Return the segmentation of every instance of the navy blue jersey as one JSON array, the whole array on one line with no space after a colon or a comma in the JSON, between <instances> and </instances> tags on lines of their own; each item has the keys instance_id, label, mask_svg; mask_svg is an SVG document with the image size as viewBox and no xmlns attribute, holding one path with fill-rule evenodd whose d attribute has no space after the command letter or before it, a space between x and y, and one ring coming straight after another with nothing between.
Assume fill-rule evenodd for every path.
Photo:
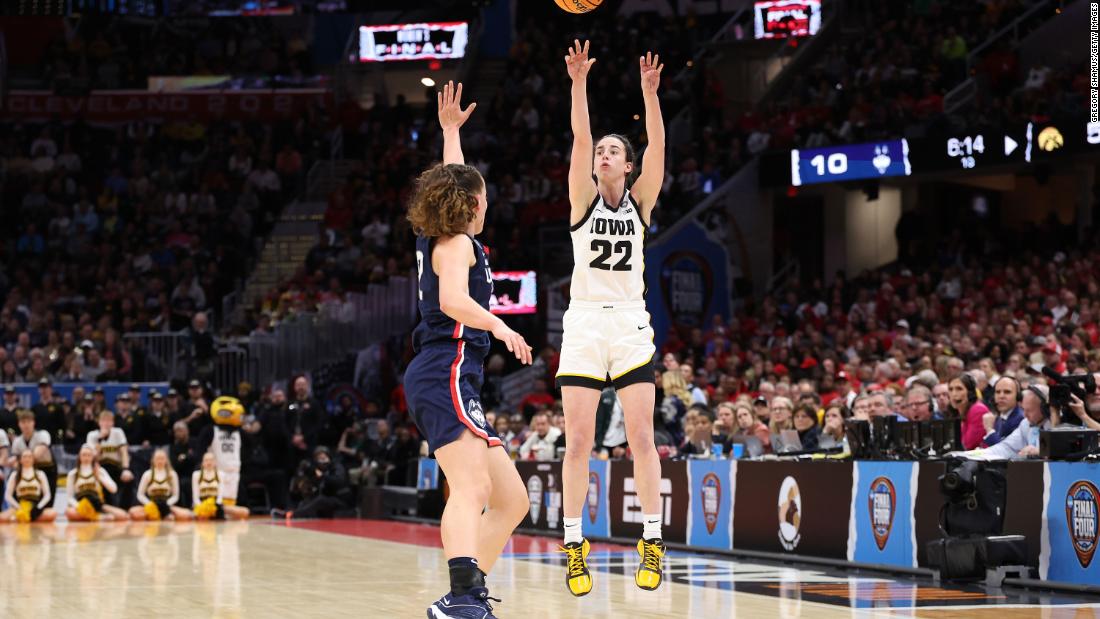
<instances>
[{"instance_id":1,"label":"navy blue jersey","mask_svg":"<svg viewBox=\"0 0 1100 619\"><path fill-rule=\"evenodd\" d=\"M436 239L432 238L418 237L416 243L416 253L418 273L418 303L421 319L413 333L414 351L418 352L428 344L454 342L462 338L467 344L468 352L483 357L488 353L490 343L488 332L458 323L441 311L439 300L439 279L432 267L431 255ZM475 265L469 269L468 286L469 294L479 305L488 310L493 287L491 274L485 252L478 241L471 236L475 257Z\"/></svg>"}]
</instances>

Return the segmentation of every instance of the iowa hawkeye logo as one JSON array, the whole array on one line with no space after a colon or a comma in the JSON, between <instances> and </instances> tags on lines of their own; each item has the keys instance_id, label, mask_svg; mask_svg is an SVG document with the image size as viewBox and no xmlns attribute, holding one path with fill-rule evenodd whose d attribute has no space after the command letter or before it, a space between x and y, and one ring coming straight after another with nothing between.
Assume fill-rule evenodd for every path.
<instances>
[{"instance_id":1,"label":"iowa hawkeye logo","mask_svg":"<svg viewBox=\"0 0 1100 619\"><path fill-rule=\"evenodd\" d=\"M1066 513L1068 524L1068 528L1075 552L1082 568L1088 568L1097 549L1098 511L1098 499L1100 495L1096 485L1087 481L1076 481L1068 490L1066 500Z\"/></svg>"},{"instance_id":2,"label":"iowa hawkeye logo","mask_svg":"<svg viewBox=\"0 0 1100 619\"><path fill-rule=\"evenodd\" d=\"M871 523L872 530L875 542L880 551L884 549L889 539L896 508L897 499L895 487L887 477L878 477L871 482L868 498Z\"/></svg>"}]
</instances>

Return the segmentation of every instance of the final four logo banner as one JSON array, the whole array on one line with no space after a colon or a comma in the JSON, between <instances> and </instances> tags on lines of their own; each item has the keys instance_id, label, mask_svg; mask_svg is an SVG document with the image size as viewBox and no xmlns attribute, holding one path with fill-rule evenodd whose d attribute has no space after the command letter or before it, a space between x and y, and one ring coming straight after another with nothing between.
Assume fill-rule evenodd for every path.
<instances>
[{"instance_id":1,"label":"final four logo banner","mask_svg":"<svg viewBox=\"0 0 1100 619\"><path fill-rule=\"evenodd\" d=\"M1100 463L1050 462L1044 465L1044 505L1041 546L1039 561L1039 576L1043 579L1092 585L1100 584L1100 561L1095 560L1099 541L1097 535L1100 530L1100 490L1097 485L1100 475Z\"/></svg>"}]
</instances>

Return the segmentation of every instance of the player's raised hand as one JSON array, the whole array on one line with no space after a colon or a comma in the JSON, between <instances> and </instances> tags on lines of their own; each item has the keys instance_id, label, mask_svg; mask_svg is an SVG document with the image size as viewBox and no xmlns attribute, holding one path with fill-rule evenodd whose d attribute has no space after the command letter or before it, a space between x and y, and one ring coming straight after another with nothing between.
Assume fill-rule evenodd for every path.
<instances>
[{"instance_id":1,"label":"player's raised hand","mask_svg":"<svg viewBox=\"0 0 1100 619\"><path fill-rule=\"evenodd\" d=\"M590 41L585 41L582 48L580 41L575 39L574 45L569 48L569 53L564 57L566 64L569 77L574 81L586 79L589 70L591 66L597 60L588 57L590 45Z\"/></svg>"},{"instance_id":2,"label":"player's raised hand","mask_svg":"<svg viewBox=\"0 0 1100 619\"><path fill-rule=\"evenodd\" d=\"M514 354L518 360L525 365L530 365L532 362L532 348L525 341L523 337L514 331L502 321L492 331L493 336L505 344L508 350Z\"/></svg>"},{"instance_id":3,"label":"player's raised hand","mask_svg":"<svg viewBox=\"0 0 1100 619\"><path fill-rule=\"evenodd\" d=\"M645 56L639 58L641 85L643 93L656 93L660 82L660 75L664 65L659 62L659 56L648 51Z\"/></svg>"},{"instance_id":4,"label":"player's raised hand","mask_svg":"<svg viewBox=\"0 0 1100 619\"><path fill-rule=\"evenodd\" d=\"M462 82L455 87L453 81L448 81L441 92L437 94L438 117L442 130L458 129L464 124L476 107L476 102L469 105L464 111L461 107Z\"/></svg>"}]
</instances>

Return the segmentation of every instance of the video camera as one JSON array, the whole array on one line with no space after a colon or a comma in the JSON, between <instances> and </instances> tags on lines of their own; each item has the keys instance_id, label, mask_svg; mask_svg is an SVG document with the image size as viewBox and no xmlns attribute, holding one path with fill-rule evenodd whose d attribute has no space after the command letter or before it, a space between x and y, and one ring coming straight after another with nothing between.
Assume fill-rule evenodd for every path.
<instances>
[{"instance_id":1,"label":"video camera","mask_svg":"<svg viewBox=\"0 0 1100 619\"><path fill-rule=\"evenodd\" d=\"M1082 421L1075 415L1067 411L1071 398L1071 394L1076 396L1083 402L1087 401L1088 395L1095 392L1097 385L1094 375L1090 373L1074 375L1064 375L1060 374L1048 366L1044 366L1041 372L1053 382L1050 386L1049 405L1053 408L1057 408L1061 414L1063 423L1077 425L1082 425Z\"/></svg>"}]
</instances>

